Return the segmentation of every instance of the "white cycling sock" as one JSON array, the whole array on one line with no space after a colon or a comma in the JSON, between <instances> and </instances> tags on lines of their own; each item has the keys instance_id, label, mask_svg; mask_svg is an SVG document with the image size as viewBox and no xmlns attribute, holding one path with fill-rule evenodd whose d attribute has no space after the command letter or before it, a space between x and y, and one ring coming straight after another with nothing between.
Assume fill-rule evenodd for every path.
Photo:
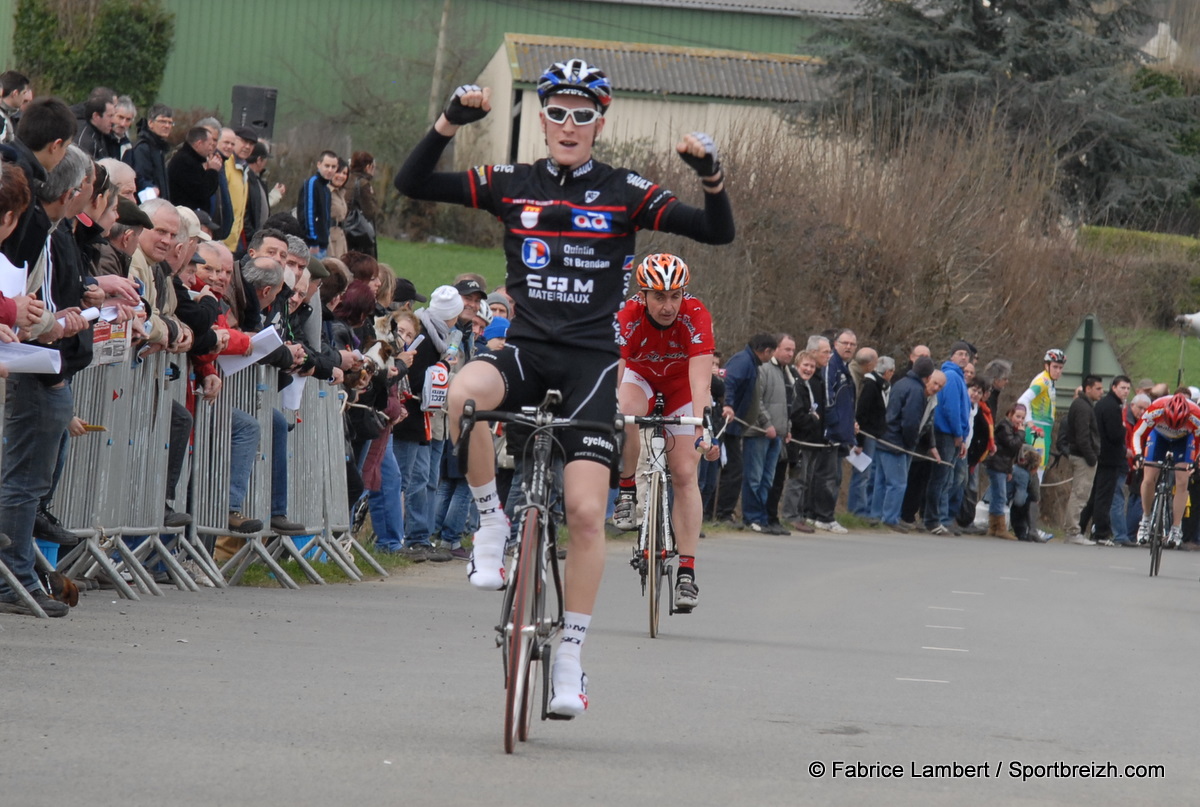
<instances>
[{"instance_id":1,"label":"white cycling sock","mask_svg":"<svg viewBox=\"0 0 1200 807\"><path fill-rule=\"evenodd\" d=\"M564 611L564 626L558 649L555 656L554 669L557 671L561 669L566 677L573 678L578 676L581 669L581 663L580 658L582 645L586 637L586 633L590 623L591 615L576 612Z\"/></svg>"},{"instance_id":2,"label":"white cycling sock","mask_svg":"<svg viewBox=\"0 0 1200 807\"><path fill-rule=\"evenodd\" d=\"M474 543L475 551L481 555L502 556L504 546L509 534L509 524L500 503L495 480L480 486L469 486L480 516L480 527L475 534Z\"/></svg>"}]
</instances>

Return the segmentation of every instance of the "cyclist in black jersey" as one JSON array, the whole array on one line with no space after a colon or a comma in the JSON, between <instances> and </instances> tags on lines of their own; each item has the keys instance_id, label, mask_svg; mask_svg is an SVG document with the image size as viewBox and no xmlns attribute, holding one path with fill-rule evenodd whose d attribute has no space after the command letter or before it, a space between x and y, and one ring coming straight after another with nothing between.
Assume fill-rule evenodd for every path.
<instances>
[{"instance_id":1,"label":"cyclist in black jersey","mask_svg":"<svg viewBox=\"0 0 1200 807\"><path fill-rule=\"evenodd\" d=\"M540 118L549 156L532 164L480 166L465 172L434 172L437 161L460 126L482 119L490 110L490 90L472 85L458 87L432 129L412 152L395 178L396 188L412 198L453 203L486 210L497 216L505 226L506 289L516 303L505 349L473 359L453 379L449 399L449 420L455 441L463 402L474 399L478 409L515 409L540 402L546 389L559 389L563 395L562 415L605 423L616 414L618 351L616 321L634 264L636 230L652 229L681 234L712 245L732 242L734 222L715 143L702 133L687 134L676 147L681 158L698 173L704 193L704 208L686 206L670 191L628 169L616 168L594 161L591 153L613 94L605 73L577 58L551 65L539 80ZM553 666L550 711L566 717L582 714L588 703L579 655L593 609L605 561L604 524L611 464L617 461L613 434L578 432L563 433L565 503L571 550L566 560L565 625ZM504 588L503 549L510 530L496 491L491 435L478 428L471 434L467 478L481 517L468 574L474 587L492 590Z\"/></svg>"}]
</instances>

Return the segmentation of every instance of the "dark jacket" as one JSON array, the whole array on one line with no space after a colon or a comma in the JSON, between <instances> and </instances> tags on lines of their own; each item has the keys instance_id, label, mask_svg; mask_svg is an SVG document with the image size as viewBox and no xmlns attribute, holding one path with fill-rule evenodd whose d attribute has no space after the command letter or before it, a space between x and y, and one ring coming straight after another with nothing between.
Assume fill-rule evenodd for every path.
<instances>
[{"instance_id":1,"label":"dark jacket","mask_svg":"<svg viewBox=\"0 0 1200 807\"><path fill-rule=\"evenodd\" d=\"M215 298L205 297L198 301L192 300L188 290L177 274L171 277L177 299L175 316L192 330L194 338L193 345L188 354L194 356L205 356L216 352L217 337L213 328L220 313L219 304Z\"/></svg>"},{"instance_id":2,"label":"dark jacket","mask_svg":"<svg viewBox=\"0 0 1200 807\"><path fill-rule=\"evenodd\" d=\"M1100 435L1093 404L1086 395L1082 394L1072 401L1067 417L1067 444L1071 456L1083 458L1088 465L1093 467L1097 464L1100 448Z\"/></svg>"},{"instance_id":3,"label":"dark jacket","mask_svg":"<svg viewBox=\"0 0 1200 807\"><path fill-rule=\"evenodd\" d=\"M167 167L168 183L171 194L171 200L174 204L195 210L208 210L210 200L218 187L219 171L205 168L206 159L185 143L171 159Z\"/></svg>"},{"instance_id":4,"label":"dark jacket","mask_svg":"<svg viewBox=\"0 0 1200 807\"><path fill-rule=\"evenodd\" d=\"M18 220L17 228L1 245L4 253L15 266L32 268L43 250L53 225L36 195L36 189L48 179L47 173L30 149L21 141L17 140L0 148L0 153L5 161L13 161L25 172L33 198Z\"/></svg>"},{"instance_id":5,"label":"dark jacket","mask_svg":"<svg viewBox=\"0 0 1200 807\"><path fill-rule=\"evenodd\" d=\"M331 193L328 182L318 174L313 174L302 184L299 194L296 211L296 216L302 227L304 240L310 247L327 248L329 240Z\"/></svg>"},{"instance_id":6,"label":"dark jacket","mask_svg":"<svg viewBox=\"0 0 1200 807\"><path fill-rule=\"evenodd\" d=\"M790 414L791 434L794 441L808 443L824 443L824 428L822 415L823 405L822 384L815 374L810 380L797 379L794 386L795 395ZM801 451L804 447L798 447Z\"/></svg>"},{"instance_id":7,"label":"dark jacket","mask_svg":"<svg viewBox=\"0 0 1200 807\"><path fill-rule=\"evenodd\" d=\"M1095 405L1094 412L1100 439L1099 459L1098 464L1103 467L1125 468L1127 460L1125 439L1126 435L1123 417L1123 405L1118 397L1110 389Z\"/></svg>"},{"instance_id":8,"label":"dark jacket","mask_svg":"<svg viewBox=\"0 0 1200 807\"><path fill-rule=\"evenodd\" d=\"M156 187L160 198L171 200L166 158L169 147L167 141L149 130L147 123L144 119L139 122L139 131L138 142L125 156L124 160L134 169L136 176L136 187L139 192L148 187Z\"/></svg>"},{"instance_id":9,"label":"dark jacket","mask_svg":"<svg viewBox=\"0 0 1200 807\"><path fill-rule=\"evenodd\" d=\"M429 443L425 431L425 414L421 409L421 401L415 397L406 401L407 416L393 428L393 438L400 441L424 444ZM427 336L417 348L413 363L408 372L412 392L416 396L421 396L426 375L426 370L440 360L440 355L431 338Z\"/></svg>"},{"instance_id":10,"label":"dark jacket","mask_svg":"<svg viewBox=\"0 0 1200 807\"><path fill-rule=\"evenodd\" d=\"M252 169L246 172L247 182L247 200L243 230L246 242L250 241L254 233L263 227L263 224L270 215L269 190L259 174Z\"/></svg>"},{"instance_id":11,"label":"dark jacket","mask_svg":"<svg viewBox=\"0 0 1200 807\"><path fill-rule=\"evenodd\" d=\"M973 468L988 455L994 436L994 428L992 414L986 403L981 402L976 409L973 420L971 440L968 446L966 458L969 468Z\"/></svg>"},{"instance_id":12,"label":"dark jacket","mask_svg":"<svg viewBox=\"0 0 1200 807\"><path fill-rule=\"evenodd\" d=\"M1011 475L1013 465L1024 442L1024 433L1018 433L1009 420L1005 418L1000 420L995 427L995 452L985 460L985 467L991 470Z\"/></svg>"},{"instance_id":13,"label":"dark jacket","mask_svg":"<svg viewBox=\"0 0 1200 807\"><path fill-rule=\"evenodd\" d=\"M926 405L924 382L911 370L892 387L886 412L886 426L883 433L883 441L911 451L916 450ZM876 449L895 453L899 453L893 448L881 443Z\"/></svg>"},{"instance_id":14,"label":"dark jacket","mask_svg":"<svg viewBox=\"0 0 1200 807\"><path fill-rule=\"evenodd\" d=\"M115 136L102 134L90 121L81 122L76 138L76 143L81 149L95 160L99 160L110 157L114 159L120 159L120 150L119 141Z\"/></svg>"},{"instance_id":15,"label":"dark jacket","mask_svg":"<svg viewBox=\"0 0 1200 807\"><path fill-rule=\"evenodd\" d=\"M51 238L51 252L53 268L49 286L51 299L47 303L47 308L59 309L80 306L84 290L84 277L87 273L69 221L63 220L53 232ZM92 357L92 334L90 326L76 335L61 339L51 345L51 349L57 349L61 355L61 371L58 375L40 374L36 376L44 385L51 386L69 378L90 364Z\"/></svg>"},{"instance_id":16,"label":"dark jacket","mask_svg":"<svg viewBox=\"0 0 1200 807\"><path fill-rule=\"evenodd\" d=\"M864 375L861 389L856 406L856 418L860 428L859 445L865 445L866 434L879 439L886 427L887 395L891 385L874 371Z\"/></svg>"},{"instance_id":17,"label":"dark jacket","mask_svg":"<svg viewBox=\"0 0 1200 807\"><path fill-rule=\"evenodd\" d=\"M855 387L847 363L835 351L823 372L826 403L824 413L826 438L832 443L848 446L856 444L855 424L856 398Z\"/></svg>"},{"instance_id":18,"label":"dark jacket","mask_svg":"<svg viewBox=\"0 0 1200 807\"><path fill-rule=\"evenodd\" d=\"M743 350L731 357L726 366L725 381L726 387L725 404L733 409L738 419L745 420L753 402L756 390L758 368L762 363L747 344ZM725 433L731 436L741 436L745 427L737 419L729 423Z\"/></svg>"}]
</instances>

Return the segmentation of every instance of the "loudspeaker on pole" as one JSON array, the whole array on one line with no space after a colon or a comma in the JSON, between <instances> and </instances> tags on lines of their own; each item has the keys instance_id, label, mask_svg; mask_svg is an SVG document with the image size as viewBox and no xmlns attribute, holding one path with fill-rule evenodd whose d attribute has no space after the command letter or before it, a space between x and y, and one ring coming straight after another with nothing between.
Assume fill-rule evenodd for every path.
<instances>
[{"instance_id":1,"label":"loudspeaker on pole","mask_svg":"<svg viewBox=\"0 0 1200 807\"><path fill-rule=\"evenodd\" d=\"M247 126L256 129L262 138L273 141L273 131L278 90L276 88L244 85L234 85L232 89L232 106L231 127Z\"/></svg>"}]
</instances>

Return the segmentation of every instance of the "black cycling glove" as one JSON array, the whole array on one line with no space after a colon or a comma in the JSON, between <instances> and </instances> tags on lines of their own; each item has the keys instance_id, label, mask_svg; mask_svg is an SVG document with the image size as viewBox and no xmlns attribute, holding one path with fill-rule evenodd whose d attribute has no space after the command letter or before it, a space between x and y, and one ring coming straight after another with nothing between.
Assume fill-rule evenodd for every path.
<instances>
[{"instance_id":1,"label":"black cycling glove","mask_svg":"<svg viewBox=\"0 0 1200 807\"><path fill-rule=\"evenodd\" d=\"M689 151L681 152L680 156L683 161L694 170L702 179L716 175L722 169L719 161L717 147L710 135L704 133L696 132L691 135L699 140L705 148L705 154L701 157L696 157Z\"/></svg>"},{"instance_id":2,"label":"black cycling glove","mask_svg":"<svg viewBox=\"0 0 1200 807\"><path fill-rule=\"evenodd\" d=\"M459 86L452 94L443 112L448 121L453 125L462 126L480 120L489 113L481 107L472 107L464 106L461 102L461 97L467 93L482 91L478 85L469 84Z\"/></svg>"}]
</instances>

